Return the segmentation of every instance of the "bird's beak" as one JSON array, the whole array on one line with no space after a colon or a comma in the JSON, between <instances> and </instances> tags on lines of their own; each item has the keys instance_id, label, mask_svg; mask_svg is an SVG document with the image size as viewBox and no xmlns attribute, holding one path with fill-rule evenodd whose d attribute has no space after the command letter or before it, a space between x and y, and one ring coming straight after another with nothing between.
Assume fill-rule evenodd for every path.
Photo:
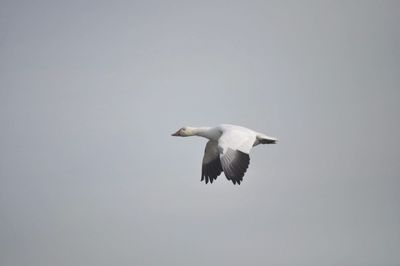
<instances>
[{"instance_id":1,"label":"bird's beak","mask_svg":"<svg viewBox=\"0 0 400 266\"><path fill-rule=\"evenodd\" d=\"M180 130L178 130L178 131L170 135L173 136L180 136L180 132L179 134Z\"/></svg>"}]
</instances>

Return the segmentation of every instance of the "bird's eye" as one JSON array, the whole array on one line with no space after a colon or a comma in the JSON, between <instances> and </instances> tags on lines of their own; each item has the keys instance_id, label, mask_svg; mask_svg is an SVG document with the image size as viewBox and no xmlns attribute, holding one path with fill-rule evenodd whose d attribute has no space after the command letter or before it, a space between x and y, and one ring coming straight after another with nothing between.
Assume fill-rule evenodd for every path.
<instances>
[{"instance_id":1,"label":"bird's eye","mask_svg":"<svg viewBox=\"0 0 400 266\"><path fill-rule=\"evenodd\" d=\"M185 131L187 129L185 128L181 128L182 131Z\"/></svg>"}]
</instances>

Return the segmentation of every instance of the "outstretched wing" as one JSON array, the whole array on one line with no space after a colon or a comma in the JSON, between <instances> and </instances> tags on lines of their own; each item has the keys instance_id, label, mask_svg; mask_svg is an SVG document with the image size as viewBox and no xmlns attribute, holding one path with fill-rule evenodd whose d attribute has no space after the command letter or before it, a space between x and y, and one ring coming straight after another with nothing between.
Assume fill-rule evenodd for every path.
<instances>
[{"instance_id":1,"label":"outstretched wing","mask_svg":"<svg viewBox=\"0 0 400 266\"><path fill-rule=\"evenodd\" d=\"M211 183L221 174L222 170L219 153L218 144L216 141L211 140L207 142L204 154L202 166L202 172L201 181L205 180L206 185L207 184L209 180Z\"/></svg>"},{"instance_id":2,"label":"outstretched wing","mask_svg":"<svg viewBox=\"0 0 400 266\"><path fill-rule=\"evenodd\" d=\"M220 154L220 159L221 165L227 179L232 181L233 184L240 183L243 179L243 177L249 165L250 161L249 153L256 139L255 133L238 130L230 130L223 133L220 138L218 142L218 147L222 150L222 154Z\"/></svg>"}]
</instances>

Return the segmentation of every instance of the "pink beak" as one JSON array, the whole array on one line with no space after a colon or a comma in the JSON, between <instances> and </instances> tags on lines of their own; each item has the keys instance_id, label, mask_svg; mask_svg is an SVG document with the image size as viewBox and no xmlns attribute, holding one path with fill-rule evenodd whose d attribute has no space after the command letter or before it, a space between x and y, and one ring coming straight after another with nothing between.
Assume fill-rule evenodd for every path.
<instances>
[{"instance_id":1,"label":"pink beak","mask_svg":"<svg viewBox=\"0 0 400 266\"><path fill-rule=\"evenodd\" d=\"M170 135L173 136L180 136L180 130L178 130L178 131Z\"/></svg>"}]
</instances>

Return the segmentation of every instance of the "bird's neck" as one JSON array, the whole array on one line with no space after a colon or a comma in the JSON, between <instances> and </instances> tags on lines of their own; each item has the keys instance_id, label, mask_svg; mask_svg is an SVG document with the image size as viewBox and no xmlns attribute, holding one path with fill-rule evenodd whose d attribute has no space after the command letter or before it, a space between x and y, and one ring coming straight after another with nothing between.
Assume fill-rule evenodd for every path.
<instances>
[{"instance_id":1,"label":"bird's neck","mask_svg":"<svg viewBox=\"0 0 400 266\"><path fill-rule=\"evenodd\" d=\"M196 127L192 129L192 131L193 135L198 136L204 137L210 139L212 138L212 132L210 132L211 127Z\"/></svg>"}]
</instances>

